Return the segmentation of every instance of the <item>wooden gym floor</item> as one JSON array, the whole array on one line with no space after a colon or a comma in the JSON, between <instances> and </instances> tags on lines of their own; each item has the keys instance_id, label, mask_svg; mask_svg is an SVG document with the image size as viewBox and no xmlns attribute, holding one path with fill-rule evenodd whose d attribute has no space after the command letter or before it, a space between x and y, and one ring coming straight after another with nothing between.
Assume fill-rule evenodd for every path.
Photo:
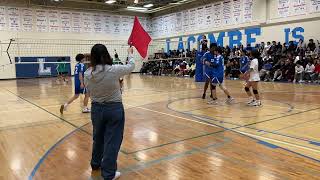
<instances>
[{"instance_id":1,"label":"wooden gym floor","mask_svg":"<svg viewBox=\"0 0 320 180\"><path fill-rule=\"evenodd\" d=\"M178 179L200 179L204 180L213 179L219 180L230 179L251 179L255 180L276 179L282 180L291 179L320 179L320 86L314 85L287 84L281 83L261 83L260 87L263 98L263 107L258 108L245 106L247 99L243 90L243 81L227 81L226 84L236 99L235 103L228 105L224 103L225 97L218 88L219 105L207 105L205 101L199 98L202 93L203 84L194 82L188 78L141 76L133 74L125 78L125 91L123 95L126 112L125 136L118 162L119 170L123 173L122 180L149 179L173 180ZM73 95L73 87L71 83L67 85L57 84L54 79L31 79L25 80L0 81L0 97L1 101L0 110L0 180L20 180L24 179L49 180L100 180L99 172L92 174L89 164L91 151L92 135L92 127L90 121L90 115L81 113L81 99L72 104L64 115L60 115L58 110L60 105Z\"/></svg>"}]
</instances>

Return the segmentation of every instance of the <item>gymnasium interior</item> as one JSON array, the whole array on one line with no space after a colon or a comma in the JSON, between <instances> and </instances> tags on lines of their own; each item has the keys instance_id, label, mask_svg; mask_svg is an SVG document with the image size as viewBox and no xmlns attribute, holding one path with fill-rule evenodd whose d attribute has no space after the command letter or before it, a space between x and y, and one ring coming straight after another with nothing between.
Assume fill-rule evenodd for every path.
<instances>
[{"instance_id":1,"label":"gymnasium interior","mask_svg":"<svg viewBox=\"0 0 320 180\"><path fill-rule=\"evenodd\" d=\"M0 180L103 180L110 179L133 180L316 180L320 178L320 0L0 0ZM95 132L93 110L94 102L89 98L88 106L84 105L86 93L92 95L90 91L77 94L75 88L80 78L82 89L85 83L94 58L91 54L95 44L100 44L106 47L114 63L110 67L130 66L133 58L135 66L131 73L122 77L117 90L121 95L125 121L122 144L117 156L114 178L103 175L108 164L95 169L91 163ZM253 51L259 53L257 72L259 76L258 90L253 89L253 95L259 94L261 105L248 104L247 86L250 80L244 78L255 70L251 67ZM222 58L223 82L213 83L212 78L206 76L206 54L219 52ZM243 58L249 58L249 70L242 73ZM80 95L66 109L65 103L74 95ZM83 76L78 76L78 63L84 64ZM233 99L229 102L222 88L227 88ZM83 55L81 63L76 58L79 54ZM215 91L213 99L210 91L213 86ZM108 158L104 154L102 161ZM204 91L206 82L208 90Z\"/></svg>"}]
</instances>

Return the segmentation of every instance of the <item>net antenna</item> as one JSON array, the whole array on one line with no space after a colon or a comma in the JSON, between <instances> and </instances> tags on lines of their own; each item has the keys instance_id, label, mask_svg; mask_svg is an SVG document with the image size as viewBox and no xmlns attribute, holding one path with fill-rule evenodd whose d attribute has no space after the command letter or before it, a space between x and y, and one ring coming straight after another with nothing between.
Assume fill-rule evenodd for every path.
<instances>
[{"instance_id":1,"label":"net antenna","mask_svg":"<svg viewBox=\"0 0 320 180\"><path fill-rule=\"evenodd\" d=\"M12 60L10 55L9 50L13 41L14 41L14 39L10 39L8 46L6 50L7 55L10 62L10 64L12 64Z\"/></svg>"}]
</instances>

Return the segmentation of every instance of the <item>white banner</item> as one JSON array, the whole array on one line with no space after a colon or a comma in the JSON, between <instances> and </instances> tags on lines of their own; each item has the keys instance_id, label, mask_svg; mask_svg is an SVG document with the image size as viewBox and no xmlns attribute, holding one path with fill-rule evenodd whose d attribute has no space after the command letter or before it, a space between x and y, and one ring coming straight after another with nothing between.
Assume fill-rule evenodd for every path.
<instances>
[{"instance_id":1,"label":"white banner","mask_svg":"<svg viewBox=\"0 0 320 180\"><path fill-rule=\"evenodd\" d=\"M193 31L196 30L197 24L196 19L197 21L196 15L197 17L197 11L196 9L193 9L189 10L189 24L190 28L189 29Z\"/></svg>"},{"instance_id":2,"label":"white banner","mask_svg":"<svg viewBox=\"0 0 320 180\"><path fill-rule=\"evenodd\" d=\"M169 15L165 15L163 18L162 22L163 24L162 28L163 32L163 35L167 35L165 36L169 35Z\"/></svg>"},{"instance_id":3,"label":"white banner","mask_svg":"<svg viewBox=\"0 0 320 180\"><path fill-rule=\"evenodd\" d=\"M223 3L223 24L226 25L231 25L232 23L232 1L230 0L224 0Z\"/></svg>"},{"instance_id":4,"label":"white banner","mask_svg":"<svg viewBox=\"0 0 320 180\"><path fill-rule=\"evenodd\" d=\"M116 34L120 34L121 32L121 24L120 20L121 22L121 17L117 15L116 16L112 16L113 23L113 27L112 31L114 31L111 33Z\"/></svg>"},{"instance_id":5,"label":"white banner","mask_svg":"<svg viewBox=\"0 0 320 180\"><path fill-rule=\"evenodd\" d=\"M310 11L313 12L320 12L320 0L310 0Z\"/></svg>"},{"instance_id":6,"label":"white banner","mask_svg":"<svg viewBox=\"0 0 320 180\"><path fill-rule=\"evenodd\" d=\"M2 6L0 6L0 31L6 30L7 26L7 19L6 12L6 8Z\"/></svg>"},{"instance_id":7,"label":"white banner","mask_svg":"<svg viewBox=\"0 0 320 180\"><path fill-rule=\"evenodd\" d=\"M152 32L152 27L153 23L152 23L150 18L147 18L147 27L146 31L151 32ZM134 17L132 16L131 15L132 23L131 27L133 27L133 21Z\"/></svg>"},{"instance_id":8,"label":"white banner","mask_svg":"<svg viewBox=\"0 0 320 180\"><path fill-rule=\"evenodd\" d=\"M33 10L29 8L22 8L21 10L20 8L21 14L21 24L22 30L27 32L32 31L33 31L34 23L34 21Z\"/></svg>"},{"instance_id":9,"label":"white banner","mask_svg":"<svg viewBox=\"0 0 320 180\"><path fill-rule=\"evenodd\" d=\"M132 22L132 18L129 16L121 16L121 34L125 35L129 35L131 33L132 27L129 26L132 24L131 20ZM141 21L146 21L146 19L145 19ZM145 25L146 27L146 22ZM145 26L144 28L146 29Z\"/></svg>"},{"instance_id":10,"label":"white banner","mask_svg":"<svg viewBox=\"0 0 320 180\"><path fill-rule=\"evenodd\" d=\"M253 7L253 0L243 0L243 22L250 22L252 21Z\"/></svg>"},{"instance_id":11,"label":"white banner","mask_svg":"<svg viewBox=\"0 0 320 180\"><path fill-rule=\"evenodd\" d=\"M206 5L204 8L204 19L205 23L204 21L204 26L207 28L211 27L213 23L213 14L210 14L213 12L212 7L213 9L212 4L208 4L210 5Z\"/></svg>"},{"instance_id":12,"label":"white banner","mask_svg":"<svg viewBox=\"0 0 320 180\"><path fill-rule=\"evenodd\" d=\"M178 33L182 32L183 27L182 29L182 23L183 19L182 16L182 12L177 12L175 16L176 16L176 20L175 31Z\"/></svg>"},{"instance_id":13,"label":"white banner","mask_svg":"<svg viewBox=\"0 0 320 180\"><path fill-rule=\"evenodd\" d=\"M112 26L112 16L108 14L104 14L103 17L103 32L110 35L112 32L111 28Z\"/></svg>"},{"instance_id":14,"label":"white banner","mask_svg":"<svg viewBox=\"0 0 320 180\"><path fill-rule=\"evenodd\" d=\"M80 12L72 12L72 32L76 32L79 33L81 32L82 22L82 17Z\"/></svg>"},{"instance_id":15,"label":"white banner","mask_svg":"<svg viewBox=\"0 0 320 180\"><path fill-rule=\"evenodd\" d=\"M93 17L91 13L82 13L82 32L88 33L92 33L93 31Z\"/></svg>"},{"instance_id":16,"label":"white banner","mask_svg":"<svg viewBox=\"0 0 320 180\"><path fill-rule=\"evenodd\" d=\"M188 32L189 30L189 11L187 10L183 11L182 12L182 17L183 23L182 21L183 28L183 32Z\"/></svg>"},{"instance_id":17,"label":"white banner","mask_svg":"<svg viewBox=\"0 0 320 180\"><path fill-rule=\"evenodd\" d=\"M158 36L160 36L164 35L164 31L165 27L164 17L160 17L158 21L159 25L158 23L159 27L159 32Z\"/></svg>"},{"instance_id":18,"label":"white banner","mask_svg":"<svg viewBox=\"0 0 320 180\"><path fill-rule=\"evenodd\" d=\"M94 28L93 28L95 33L102 33L103 31L103 23L102 25L103 20L100 14L93 14L93 20Z\"/></svg>"},{"instance_id":19,"label":"white banner","mask_svg":"<svg viewBox=\"0 0 320 180\"><path fill-rule=\"evenodd\" d=\"M294 15L299 15L306 14L307 10L307 5L305 0L292 0L292 3L291 3L293 7L291 8L292 10L291 14Z\"/></svg>"},{"instance_id":20,"label":"white banner","mask_svg":"<svg viewBox=\"0 0 320 180\"><path fill-rule=\"evenodd\" d=\"M198 30L202 29L206 29L205 22L205 8L203 7L198 7L197 9L197 13L196 17L198 18L196 18L197 24L197 28Z\"/></svg>"},{"instance_id":21,"label":"white banner","mask_svg":"<svg viewBox=\"0 0 320 180\"><path fill-rule=\"evenodd\" d=\"M235 24L239 24L242 23L242 13L243 15L242 6L242 0L233 0L233 10L232 8L233 14L233 21Z\"/></svg>"},{"instance_id":22,"label":"white banner","mask_svg":"<svg viewBox=\"0 0 320 180\"><path fill-rule=\"evenodd\" d=\"M20 20L19 9L15 7L8 7L8 16L9 24L8 22L9 28L9 30L14 31L19 31L20 29Z\"/></svg>"},{"instance_id":23,"label":"white banner","mask_svg":"<svg viewBox=\"0 0 320 180\"><path fill-rule=\"evenodd\" d=\"M175 12L174 14L170 14L169 17L169 24L168 29L169 27L169 33L171 34L175 34L176 33L175 30L176 23L176 19Z\"/></svg>"},{"instance_id":24,"label":"white banner","mask_svg":"<svg viewBox=\"0 0 320 180\"><path fill-rule=\"evenodd\" d=\"M36 31L39 32L48 32L48 25L47 12L46 10L36 9L35 11L36 19L35 17L36 25Z\"/></svg>"},{"instance_id":25,"label":"white banner","mask_svg":"<svg viewBox=\"0 0 320 180\"><path fill-rule=\"evenodd\" d=\"M60 30L61 25L60 24L60 14L59 14L60 12L56 10L49 10L48 12L49 28L49 32L59 32Z\"/></svg>"},{"instance_id":26,"label":"white banner","mask_svg":"<svg viewBox=\"0 0 320 180\"><path fill-rule=\"evenodd\" d=\"M281 17L285 17L289 16L290 0L278 0L278 15Z\"/></svg>"},{"instance_id":27,"label":"white banner","mask_svg":"<svg viewBox=\"0 0 320 180\"><path fill-rule=\"evenodd\" d=\"M61 19L61 31L64 32L71 32L72 26L72 16L71 12L65 11L61 11L60 17Z\"/></svg>"},{"instance_id":28,"label":"white banner","mask_svg":"<svg viewBox=\"0 0 320 180\"><path fill-rule=\"evenodd\" d=\"M222 6L221 2L217 2L219 3L215 3L213 6L214 20L214 27L219 27L221 25L222 19Z\"/></svg>"}]
</instances>

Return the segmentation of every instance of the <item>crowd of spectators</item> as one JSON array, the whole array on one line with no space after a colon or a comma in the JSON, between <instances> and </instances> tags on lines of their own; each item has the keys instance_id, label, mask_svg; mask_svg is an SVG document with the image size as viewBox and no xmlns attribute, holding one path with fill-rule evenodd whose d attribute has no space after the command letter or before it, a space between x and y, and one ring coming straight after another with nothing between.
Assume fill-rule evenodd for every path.
<instances>
[{"instance_id":1,"label":"crowd of spectators","mask_svg":"<svg viewBox=\"0 0 320 180\"><path fill-rule=\"evenodd\" d=\"M197 51L194 49L193 51L185 50L187 51L181 50L171 50L167 53L165 53L163 49L156 53L155 52L153 59L143 63L140 73L146 74L159 75L168 75L185 76L194 77L195 73L195 56Z\"/></svg>"},{"instance_id":2,"label":"crowd of spectators","mask_svg":"<svg viewBox=\"0 0 320 180\"><path fill-rule=\"evenodd\" d=\"M304 42L304 40L300 39L298 44L291 41L287 44L274 41L266 43L262 42L253 47L249 44L246 46L241 45L233 47L228 47L230 46L223 47L223 54L225 61L225 74L227 78L234 79L238 79L240 75L240 61L244 56L248 56L251 50L258 49L261 55L259 62L260 77L264 81L300 82L299 83L305 82L316 83L320 83L320 53L319 42L309 38L308 42ZM197 51L194 48L192 51L188 50L184 51L171 50L166 54L163 49L160 52L155 54L154 61L150 61L143 64L141 71L141 73L147 73L155 75L168 74L173 74L181 76L189 75L190 77L194 77L195 67L195 59ZM161 59L161 61L157 61L157 59Z\"/></svg>"},{"instance_id":3,"label":"crowd of spectators","mask_svg":"<svg viewBox=\"0 0 320 180\"><path fill-rule=\"evenodd\" d=\"M320 64L319 59L320 55L319 42L315 43L313 39L310 39L306 44L302 39L296 44L291 40L287 45L286 43L282 44L276 41L264 43L264 42L253 47L249 45L246 47L241 46L231 49L228 47L224 48L224 53L226 61L226 76L232 78L238 78L240 74L238 70L240 66L239 62L242 56L246 56L253 48L258 49L261 54L260 65L260 76L262 80L267 81L273 81L296 82L310 82L319 83Z\"/></svg>"}]
</instances>

